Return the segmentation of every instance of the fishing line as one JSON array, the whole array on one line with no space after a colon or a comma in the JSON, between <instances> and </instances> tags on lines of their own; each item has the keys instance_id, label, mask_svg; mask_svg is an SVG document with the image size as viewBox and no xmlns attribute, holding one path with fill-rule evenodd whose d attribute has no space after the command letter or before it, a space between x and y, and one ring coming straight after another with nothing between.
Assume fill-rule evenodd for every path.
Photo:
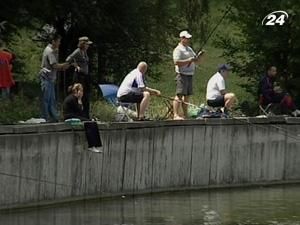
<instances>
[{"instance_id":1,"label":"fishing line","mask_svg":"<svg viewBox=\"0 0 300 225\"><path fill-rule=\"evenodd\" d=\"M27 180L36 181L43 183L57 185L59 186L72 187L72 185L63 184L49 181L40 179L38 179L30 177L16 175L2 172L0 172L0 175L11 177L13 177Z\"/></svg>"},{"instance_id":2,"label":"fishing line","mask_svg":"<svg viewBox=\"0 0 300 225\"><path fill-rule=\"evenodd\" d=\"M162 95L157 96L171 101L176 101L180 103L195 107L200 109L200 107L194 104L180 100L178 100L174 98Z\"/></svg>"},{"instance_id":3,"label":"fishing line","mask_svg":"<svg viewBox=\"0 0 300 225\"><path fill-rule=\"evenodd\" d=\"M268 128L269 126L274 128L282 132L279 132L280 134L287 135L287 137L289 137L300 142L300 134L292 134L286 129L276 125L271 124L267 124L268 126L268 127L259 125L257 124L252 123L249 121L244 119L240 119L236 117L229 117L232 119L248 124L252 126L254 126L265 129L266 131ZM188 105L192 106L196 108L201 109L200 107L194 104L186 102L179 100L174 99L174 98L162 95L158 96L169 100L175 101Z\"/></svg>"},{"instance_id":4,"label":"fishing line","mask_svg":"<svg viewBox=\"0 0 300 225\"><path fill-rule=\"evenodd\" d=\"M232 5L230 5L227 10L226 12L225 10L225 12L220 20L212 30L209 34L204 42L201 47L199 53L207 43L209 39L210 39L212 35L216 30L218 27L222 22L227 15L230 11L232 7Z\"/></svg>"},{"instance_id":5,"label":"fishing line","mask_svg":"<svg viewBox=\"0 0 300 225\"><path fill-rule=\"evenodd\" d=\"M264 126L252 123L249 121L244 119L240 119L236 117L231 117L229 118L234 119L248 124L252 126L254 126L265 129L266 130L268 130L269 125L271 127L272 127L278 130L277 132L283 135L285 135L290 138L291 138L300 142L300 135L298 134L292 134L286 129L276 125L271 124L267 124L268 126Z\"/></svg>"}]
</instances>

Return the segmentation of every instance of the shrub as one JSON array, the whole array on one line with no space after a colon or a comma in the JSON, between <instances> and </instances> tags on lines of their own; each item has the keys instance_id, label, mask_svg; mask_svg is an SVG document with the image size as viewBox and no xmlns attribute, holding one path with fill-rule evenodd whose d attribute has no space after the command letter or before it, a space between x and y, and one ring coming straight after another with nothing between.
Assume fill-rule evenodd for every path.
<instances>
[{"instance_id":1,"label":"shrub","mask_svg":"<svg viewBox=\"0 0 300 225\"><path fill-rule=\"evenodd\" d=\"M116 115L117 113L115 108L107 103L103 101L96 101L92 104L91 111L91 116L98 119L98 120L103 121L112 122L110 121L115 121Z\"/></svg>"},{"instance_id":2,"label":"shrub","mask_svg":"<svg viewBox=\"0 0 300 225\"><path fill-rule=\"evenodd\" d=\"M33 117L39 117L40 112L38 99L31 99L24 97L16 97L11 100L5 100L1 99L0 102L1 105L0 110L0 124L14 124L21 120L25 120L29 119Z\"/></svg>"}]
</instances>

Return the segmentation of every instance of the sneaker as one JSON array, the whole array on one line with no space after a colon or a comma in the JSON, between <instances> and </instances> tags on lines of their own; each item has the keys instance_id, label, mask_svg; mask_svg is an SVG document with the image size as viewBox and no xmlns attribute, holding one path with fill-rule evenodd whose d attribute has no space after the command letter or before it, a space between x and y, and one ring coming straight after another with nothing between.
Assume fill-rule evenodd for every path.
<instances>
[{"instance_id":1,"label":"sneaker","mask_svg":"<svg viewBox=\"0 0 300 225\"><path fill-rule=\"evenodd\" d=\"M93 146L93 147L88 148L88 150L96 153L103 153L102 147L97 147Z\"/></svg>"},{"instance_id":2,"label":"sneaker","mask_svg":"<svg viewBox=\"0 0 300 225\"><path fill-rule=\"evenodd\" d=\"M296 109L297 110L294 110L291 114L295 117L299 117L300 115L300 110Z\"/></svg>"}]
</instances>

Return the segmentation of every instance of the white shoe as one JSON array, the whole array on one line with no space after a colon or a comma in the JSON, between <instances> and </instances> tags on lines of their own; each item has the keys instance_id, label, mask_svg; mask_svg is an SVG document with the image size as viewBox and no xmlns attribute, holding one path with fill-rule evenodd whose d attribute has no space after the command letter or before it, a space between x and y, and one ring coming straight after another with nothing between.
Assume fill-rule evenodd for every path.
<instances>
[{"instance_id":1,"label":"white shoe","mask_svg":"<svg viewBox=\"0 0 300 225\"><path fill-rule=\"evenodd\" d=\"M296 109L297 110L294 110L291 114L295 117L299 117L300 115L300 110Z\"/></svg>"},{"instance_id":2,"label":"white shoe","mask_svg":"<svg viewBox=\"0 0 300 225\"><path fill-rule=\"evenodd\" d=\"M88 148L88 150L96 153L103 153L102 147L97 147L93 146L93 147Z\"/></svg>"}]
</instances>

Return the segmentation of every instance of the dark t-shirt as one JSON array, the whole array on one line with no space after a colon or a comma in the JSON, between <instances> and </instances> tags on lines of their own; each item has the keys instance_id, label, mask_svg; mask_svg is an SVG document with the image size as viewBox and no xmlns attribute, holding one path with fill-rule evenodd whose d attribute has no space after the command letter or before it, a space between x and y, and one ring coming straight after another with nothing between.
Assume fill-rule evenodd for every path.
<instances>
[{"instance_id":1,"label":"dark t-shirt","mask_svg":"<svg viewBox=\"0 0 300 225\"><path fill-rule=\"evenodd\" d=\"M280 103L285 95L286 93L284 92L280 93L276 93L274 90L274 85L275 79L267 75L264 75L260 82L260 94L263 96L264 100L264 104L275 103Z\"/></svg>"},{"instance_id":2,"label":"dark t-shirt","mask_svg":"<svg viewBox=\"0 0 300 225\"><path fill-rule=\"evenodd\" d=\"M78 102L78 98L72 94L71 94L65 98L63 105L63 112L64 120L72 118L77 118L82 120L86 120L88 119L84 117L83 108Z\"/></svg>"}]
</instances>

